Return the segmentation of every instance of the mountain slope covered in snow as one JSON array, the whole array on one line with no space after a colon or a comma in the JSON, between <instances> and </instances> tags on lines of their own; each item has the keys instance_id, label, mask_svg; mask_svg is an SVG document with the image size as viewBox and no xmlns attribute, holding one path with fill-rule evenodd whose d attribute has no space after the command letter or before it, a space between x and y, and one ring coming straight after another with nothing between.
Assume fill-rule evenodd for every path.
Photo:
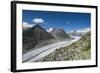
<instances>
[{"instance_id":1,"label":"mountain slope covered in snow","mask_svg":"<svg viewBox=\"0 0 100 73\"><path fill-rule=\"evenodd\" d=\"M85 28L84 29L74 30L76 31L67 32L71 35L78 36L81 36L90 31L90 28Z\"/></svg>"}]
</instances>

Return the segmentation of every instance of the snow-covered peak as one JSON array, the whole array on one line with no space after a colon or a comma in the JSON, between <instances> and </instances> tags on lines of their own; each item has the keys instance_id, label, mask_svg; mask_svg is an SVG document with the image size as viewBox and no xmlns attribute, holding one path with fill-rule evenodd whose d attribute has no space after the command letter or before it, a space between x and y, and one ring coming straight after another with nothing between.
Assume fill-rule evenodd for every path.
<instances>
[{"instance_id":1,"label":"snow-covered peak","mask_svg":"<svg viewBox=\"0 0 100 73\"><path fill-rule=\"evenodd\" d=\"M52 32L53 30L53 28L49 28L48 27L47 32Z\"/></svg>"},{"instance_id":2,"label":"snow-covered peak","mask_svg":"<svg viewBox=\"0 0 100 73\"><path fill-rule=\"evenodd\" d=\"M77 33L85 33L90 31L90 28L86 28L82 29L76 30Z\"/></svg>"},{"instance_id":3,"label":"snow-covered peak","mask_svg":"<svg viewBox=\"0 0 100 73\"><path fill-rule=\"evenodd\" d=\"M89 29L91 28L85 28L83 29L76 30L74 31L70 31L69 34L77 36L77 35L80 36L78 35L83 35L91 30Z\"/></svg>"}]
</instances>

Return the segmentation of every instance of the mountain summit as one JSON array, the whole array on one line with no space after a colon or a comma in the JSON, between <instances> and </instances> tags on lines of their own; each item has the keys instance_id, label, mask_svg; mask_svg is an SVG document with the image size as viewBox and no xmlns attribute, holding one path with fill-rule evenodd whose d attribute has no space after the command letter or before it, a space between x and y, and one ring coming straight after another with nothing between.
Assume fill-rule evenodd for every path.
<instances>
[{"instance_id":1,"label":"mountain summit","mask_svg":"<svg viewBox=\"0 0 100 73\"><path fill-rule=\"evenodd\" d=\"M39 25L35 25L35 26L31 28L26 31L23 31L23 49L27 49L26 50L34 48L40 41L44 41L52 39L56 39L54 37L43 28Z\"/></svg>"},{"instance_id":2,"label":"mountain summit","mask_svg":"<svg viewBox=\"0 0 100 73\"><path fill-rule=\"evenodd\" d=\"M55 29L51 31L51 33L56 39L61 40L69 39L71 37L62 29L56 29L55 27Z\"/></svg>"}]
</instances>

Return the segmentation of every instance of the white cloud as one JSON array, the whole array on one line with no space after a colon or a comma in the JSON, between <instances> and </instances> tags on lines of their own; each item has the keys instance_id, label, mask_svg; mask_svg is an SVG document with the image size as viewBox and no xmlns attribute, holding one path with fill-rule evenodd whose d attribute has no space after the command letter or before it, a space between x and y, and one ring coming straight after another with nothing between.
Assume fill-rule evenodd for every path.
<instances>
[{"instance_id":1,"label":"white cloud","mask_svg":"<svg viewBox=\"0 0 100 73\"><path fill-rule=\"evenodd\" d=\"M31 28L32 27L38 24L41 24L45 21L41 18L36 18L32 20L34 21L32 22L34 23L30 24L26 22L23 22L23 29Z\"/></svg>"},{"instance_id":2,"label":"white cloud","mask_svg":"<svg viewBox=\"0 0 100 73\"><path fill-rule=\"evenodd\" d=\"M33 18L33 23L36 24L40 24L44 23L44 20L41 18L35 18L34 20Z\"/></svg>"},{"instance_id":3,"label":"white cloud","mask_svg":"<svg viewBox=\"0 0 100 73\"><path fill-rule=\"evenodd\" d=\"M23 28L29 28L35 26L32 24L28 24L27 22L23 22Z\"/></svg>"}]
</instances>

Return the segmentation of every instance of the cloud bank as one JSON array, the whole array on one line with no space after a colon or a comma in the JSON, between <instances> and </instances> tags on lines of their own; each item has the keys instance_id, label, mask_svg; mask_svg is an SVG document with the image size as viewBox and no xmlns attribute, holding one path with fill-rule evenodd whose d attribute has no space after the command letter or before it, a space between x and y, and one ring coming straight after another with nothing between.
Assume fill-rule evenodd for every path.
<instances>
[{"instance_id":1,"label":"cloud bank","mask_svg":"<svg viewBox=\"0 0 100 73\"><path fill-rule=\"evenodd\" d=\"M23 29L25 29L33 27L35 25L30 24L26 22L23 22Z\"/></svg>"}]
</instances>

